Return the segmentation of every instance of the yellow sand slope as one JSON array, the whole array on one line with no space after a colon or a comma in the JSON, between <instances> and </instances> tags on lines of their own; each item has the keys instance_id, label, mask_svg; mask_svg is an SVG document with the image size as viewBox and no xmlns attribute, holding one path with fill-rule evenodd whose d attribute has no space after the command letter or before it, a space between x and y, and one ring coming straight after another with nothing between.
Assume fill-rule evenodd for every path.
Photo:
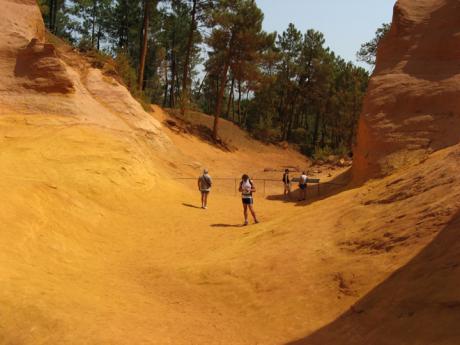
<instances>
[{"instance_id":1,"label":"yellow sand slope","mask_svg":"<svg viewBox=\"0 0 460 345\"><path fill-rule=\"evenodd\" d=\"M61 118L17 116L2 117L0 122L2 194L0 217L2 236L0 255L2 287L0 301L3 311L0 336L1 343L38 344L282 344L301 337L333 321L364 295L409 261L447 225L457 211L460 191L456 173L459 158L458 149L438 153L423 164L392 177L306 205L257 199L256 206L263 224L242 228L240 202L232 193L212 194L210 209L206 211L191 207L198 204L196 191L170 179L162 161L139 140L123 133L85 125L67 125ZM446 312L456 313L448 307L455 299L439 296L439 303L447 303ZM238 162L244 159L237 152L232 155ZM423 309L423 299L413 303Z\"/></svg>"},{"instance_id":2,"label":"yellow sand slope","mask_svg":"<svg viewBox=\"0 0 460 345\"><path fill-rule=\"evenodd\" d=\"M0 231L0 344L88 344L284 344L298 340L298 344L458 344L459 267L458 232L460 147L455 145L430 155L421 163L398 170L395 174L359 187L338 189L318 199L312 192L307 204L281 202L277 188L269 191L266 199L256 193L256 208L263 223L241 228L241 203L230 187L213 190L208 211L197 208L198 196L193 183L173 180L177 176L195 176L204 165L216 176L233 177L247 171L258 177L279 177L279 170L288 165L303 167L309 164L296 153L238 138L234 152L224 152L188 134L175 133L161 126L165 116L158 107L153 114L145 113L120 84L87 67L83 59L68 51L44 56L56 66L56 80L14 75L15 54L28 45L37 27L32 25L15 35L13 26L4 29L0 37L11 37L11 47L0 42L2 80L8 87L0 90ZM41 26L34 0L8 0L0 17L14 17ZM65 84L62 77L73 85L73 90L46 92L42 88ZM38 44L29 53L39 60L48 48ZM91 74L100 76L96 81L85 78Z\"/></svg>"}]
</instances>

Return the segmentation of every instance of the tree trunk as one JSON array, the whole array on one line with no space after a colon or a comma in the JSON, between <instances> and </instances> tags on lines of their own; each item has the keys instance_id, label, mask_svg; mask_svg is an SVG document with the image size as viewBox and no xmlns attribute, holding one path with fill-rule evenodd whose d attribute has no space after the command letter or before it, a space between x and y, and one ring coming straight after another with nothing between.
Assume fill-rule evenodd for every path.
<instances>
[{"instance_id":1,"label":"tree trunk","mask_svg":"<svg viewBox=\"0 0 460 345\"><path fill-rule=\"evenodd\" d=\"M53 20L53 33L56 34L57 34L57 22L58 4L58 0L54 0L53 2L54 2Z\"/></svg>"},{"instance_id":2,"label":"tree trunk","mask_svg":"<svg viewBox=\"0 0 460 345\"><path fill-rule=\"evenodd\" d=\"M99 52L100 48L100 42L102 33L101 32L101 27L99 24L98 28L97 39L97 49Z\"/></svg>"},{"instance_id":3,"label":"tree trunk","mask_svg":"<svg viewBox=\"0 0 460 345\"><path fill-rule=\"evenodd\" d=\"M169 95L170 99L169 102L170 108L174 108L175 106L175 87L177 70L176 67L176 59L174 51L172 52L171 69L171 73L170 88Z\"/></svg>"},{"instance_id":4,"label":"tree trunk","mask_svg":"<svg viewBox=\"0 0 460 345\"><path fill-rule=\"evenodd\" d=\"M325 141L326 127L324 119L322 122L322 129L321 134L320 147L324 149L325 147Z\"/></svg>"},{"instance_id":5,"label":"tree trunk","mask_svg":"<svg viewBox=\"0 0 460 345\"><path fill-rule=\"evenodd\" d=\"M238 120L238 124L241 124L241 101L242 95L241 80L238 80L238 99L237 106Z\"/></svg>"},{"instance_id":6,"label":"tree trunk","mask_svg":"<svg viewBox=\"0 0 460 345\"><path fill-rule=\"evenodd\" d=\"M213 103L213 107L215 111L215 109L217 104L217 101L219 97L219 91L220 79L219 81L220 76L218 74L215 80L215 95Z\"/></svg>"},{"instance_id":7,"label":"tree trunk","mask_svg":"<svg viewBox=\"0 0 460 345\"><path fill-rule=\"evenodd\" d=\"M203 86L205 81L208 76L208 72L207 71L201 82L198 89L196 97L198 98L202 97L201 96Z\"/></svg>"},{"instance_id":8,"label":"tree trunk","mask_svg":"<svg viewBox=\"0 0 460 345\"><path fill-rule=\"evenodd\" d=\"M188 87L187 87L189 76L189 68L191 56L191 52L193 47L193 39L196 28L196 14L197 0L193 0L193 4L191 14L191 25L187 44L187 48L184 66L182 85L181 108L181 114L184 116L186 108L186 104L188 101Z\"/></svg>"},{"instance_id":9,"label":"tree trunk","mask_svg":"<svg viewBox=\"0 0 460 345\"><path fill-rule=\"evenodd\" d=\"M124 11L121 25L121 32L119 40L119 46L126 52L128 52L129 42L129 31L128 14L129 5L127 0L123 0L121 3Z\"/></svg>"},{"instance_id":10,"label":"tree trunk","mask_svg":"<svg viewBox=\"0 0 460 345\"><path fill-rule=\"evenodd\" d=\"M163 107L164 109L167 105L168 95L168 81L166 77L166 81L164 89Z\"/></svg>"},{"instance_id":11,"label":"tree trunk","mask_svg":"<svg viewBox=\"0 0 460 345\"><path fill-rule=\"evenodd\" d=\"M92 19L92 24L91 22L92 27L91 38L91 47L93 50L95 46L96 34L96 27L97 9L97 0L93 0Z\"/></svg>"},{"instance_id":12,"label":"tree trunk","mask_svg":"<svg viewBox=\"0 0 460 345\"><path fill-rule=\"evenodd\" d=\"M232 122L235 122L235 95L233 91L232 104Z\"/></svg>"},{"instance_id":13,"label":"tree trunk","mask_svg":"<svg viewBox=\"0 0 460 345\"><path fill-rule=\"evenodd\" d=\"M286 105L288 101L286 98L287 98L287 94L286 90L287 88L286 86L282 88L279 106L278 107L278 115L279 119L281 122L281 140L285 142L287 135L287 127L288 121L286 113L287 113L287 107Z\"/></svg>"},{"instance_id":14,"label":"tree trunk","mask_svg":"<svg viewBox=\"0 0 460 345\"><path fill-rule=\"evenodd\" d=\"M286 141L288 141L291 139L292 133L292 129L297 127L296 126L295 124L296 118L295 105L296 101L296 97L294 97L291 104L291 110L290 112L288 124L286 137Z\"/></svg>"},{"instance_id":15,"label":"tree trunk","mask_svg":"<svg viewBox=\"0 0 460 345\"><path fill-rule=\"evenodd\" d=\"M227 104L226 115L228 119L230 115L230 107L232 100L234 92L234 87L235 79L233 76L231 83L230 89L229 96Z\"/></svg>"},{"instance_id":16,"label":"tree trunk","mask_svg":"<svg viewBox=\"0 0 460 345\"><path fill-rule=\"evenodd\" d=\"M244 112L242 127L245 128L246 128L247 118L248 112L248 108L247 106ZM249 92L250 92L249 88L247 88L246 95L246 105L249 101Z\"/></svg>"},{"instance_id":17,"label":"tree trunk","mask_svg":"<svg viewBox=\"0 0 460 345\"><path fill-rule=\"evenodd\" d=\"M143 34L142 49L140 57L139 71L138 78L138 87L139 91L142 91L144 87L144 79L145 65L147 53L148 45L148 34L149 24L150 8L150 4L151 0L144 0L144 7L143 30Z\"/></svg>"},{"instance_id":18,"label":"tree trunk","mask_svg":"<svg viewBox=\"0 0 460 345\"><path fill-rule=\"evenodd\" d=\"M291 128L292 126L292 114L287 113L289 114L287 119L286 121L284 134L283 141L289 141Z\"/></svg>"},{"instance_id":19,"label":"tree trunk","mask_svg":"<svg viewBox=\"0 0 460 345\"><path fill-rule=\"evenodd\" d=\"M56 33L56 29L57 9L57 0L50 0L49 3L49 27L50 31L54 34Z\"/></svg>"},{"instance_id":20,"label":"tree trunk","mask_svg":"<svg viewBox=\"0 0 460 345\"><path fill-rule=\"evenodd\" d=\"M165 59L163 63L164 67L164 93L163 104L163 108L165 108L167 104L168 96L168 88L169 84L168 83L168 68L167 59Z\"/></svg>"},{"instance_id":21,"label":"tree trunk","mask_svg":"<svg viewBox=\"0 0 460 345\"><path fill-rule=\"evenodd\" d=\"M216 106L215 110L215 114L213 130L213 136L214 140L218 140L218 130L219 118L221 113L224 94L227 80L227 76L229 67L229 62L227 61L224 66L223 69L221 77L220 86L217 98Z\"/></svg>"},{"instance_id":22,"label":"tree trunk","mask_svg":"<svg viewBox=\"0 0 460 345\"><path fill-rule=\"evenodd\" d=\"M312 147L315 148L318 140L320 121L321 115L319 110L317 110L315 120L314 131L312 141Z\"/></svg>"},{"instance_id":23,"label":"tree trunk","mask_svg":"<svg viewBox=\"0 0 460 345\"><path fill-rule=\"evenodd\" d=\"M53 33L53 25L52 21L53 15L53 0L49 0L48 3L48 27L51 33L52 31Z\"/></svg>"},{"instance_id":24,"label":"tree trunk","mask_svg":"<svg viewBox=\"0 0 460 345\"><path fill-rule=\"evenodd\" d=\"M176 69L176 58L175 54L176 38L176 29L173 25L172 39L171 46L171 55L170 53L171 62L170 66L171 72L170 84L169 97L169 106L170 108L174 108L175 104L175 92L176 74L177 70Z\"/></svg>"},{"instance_id":25,"label":"tree trunk","mask_svg":"<svg viewBox=\"0 0 460 345\"><path fill-rule=\"evenodd\" d=\"M333 90L329 90L328 94L324 96L327 98L327 99L325 104L321 104L321 105L317 111L315 122L314 132L312 146L315 147L317 143L319 135L319 127L322 119L324 115L328 113L328 111L330 104L330 98Z\"/></svg>"}]
</instances>

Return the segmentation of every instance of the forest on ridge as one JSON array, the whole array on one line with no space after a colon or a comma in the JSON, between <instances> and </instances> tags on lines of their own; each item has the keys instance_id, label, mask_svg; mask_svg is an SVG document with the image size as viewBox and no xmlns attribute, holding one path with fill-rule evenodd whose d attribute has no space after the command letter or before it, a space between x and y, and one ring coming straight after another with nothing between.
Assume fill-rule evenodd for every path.
<instances>
[{"instance_id":1,"label":"forest on ridge","mask_svg":"<svg viewBox=\"0 0 460 345\"><path fill-rule=\"evenodd\" d=\"M325 45L325 38L322 33L313 29L302 31L291 24L281 33L263 31L264 15L255 0L38 0L49 32L64 39L81 51L92 55L103 62L109 60L132 93L145 104L155 103L167 108L175 108L184 115L187 110L200 111L215 116L213 136L218 140L219 118L228 119L249 132L258 139L273 143L288 142L297 145L303 153L315 157L322 157L332 154L348 154L353 146L357 124L369 78L367 70L341 58ZM377 31L376 39L363 45L357 58L370 64L374 64L376 43L390 27L385 25Z\"/></svg>"}]
</instances>

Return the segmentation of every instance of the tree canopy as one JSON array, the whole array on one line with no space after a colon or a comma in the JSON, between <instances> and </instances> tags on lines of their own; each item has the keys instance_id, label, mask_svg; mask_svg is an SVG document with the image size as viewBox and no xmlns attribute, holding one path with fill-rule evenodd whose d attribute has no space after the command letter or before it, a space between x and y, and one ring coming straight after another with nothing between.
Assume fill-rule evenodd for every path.
<instances>
[{"instance_id":1,"label":"tree canopy","mask_svg":"<svg viewBox=\"0 0 460 345\"><path fill-rule=\"evenodd\" d=\"M389 31L392 24L384 23L376 30L375 37L370 41L362 44L360 49L357 53L357 57L358 61L361 61L373 66L375 65L378 45L385 36Z\"/></svg>"},{"instance_id":2,"label":"tree canopy","mask_svg":"<svg viewBox=\"0 0 460 345\"><path fill-rule=\"evenodd\" d=\"M113 58L118 72L134 95L147 103L156 103L168 108L179 108L184 116L187 109L199 110L214 116L214 138L218 139L219 118L223 117L237 124L259 139L272 142L286 141L297 145L305 154L318 155L349 152L355 138L356 126L369 76L366 70L344 60L325 46L325 36L312 28L303 32L291 24L281 33L268 33L263 30L264 15L254 0L38 0L50 32L66 39L77 48L102 57ZM358 54L359 60L374 64L377 44L390 27L384 23L371 42L365 43Z\"/></svg>"}]
</instances>

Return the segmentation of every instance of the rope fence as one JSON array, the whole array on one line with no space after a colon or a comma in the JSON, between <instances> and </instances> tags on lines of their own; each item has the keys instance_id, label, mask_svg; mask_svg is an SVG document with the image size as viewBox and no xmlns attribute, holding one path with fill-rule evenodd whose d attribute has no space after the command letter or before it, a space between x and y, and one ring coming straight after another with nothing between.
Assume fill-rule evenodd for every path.
<instances>
[{"instance_id":1,"label":"rope fence","mask_svg":"<svg viewBox=\"0 0 460 345\"><path fill-rule=\"evenodd\" d=\"M254 178L251 179L254 183L257 190L262 193L264 197L278 193L279 194L283 194L284 187L282 179L272 179ZM214 191L229 193L233 192L234 196L238 194L238 189L241 178L232 178L212 177L213 183L212 187ZM322 186L330 185L337 186L342 186L346 185L332 182L321 182L320 179L308 179L307 184L316 186L317 195L321 194ZM177 177L174 179L188 182L194 185L190 187L196 187L197 185L198 177L195 178L191 177ZM293 192L296 188L295 182L299 182L297 178L291 179Z\"/></svg>"}]
</instances>

